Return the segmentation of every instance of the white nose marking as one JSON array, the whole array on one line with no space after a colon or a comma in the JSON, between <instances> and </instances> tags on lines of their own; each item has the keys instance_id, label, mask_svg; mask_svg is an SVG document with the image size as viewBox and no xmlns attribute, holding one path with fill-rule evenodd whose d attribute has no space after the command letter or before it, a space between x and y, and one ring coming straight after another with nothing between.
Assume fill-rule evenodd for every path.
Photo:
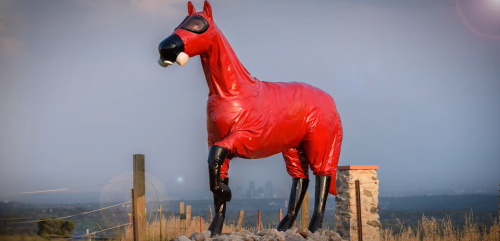
<instances>
[{"instance_id":1,"label":"white nose marking","mask_svg":"<svg viewBox=\"0 0 500 241\"><path fill-rule=\"evenodd\" d=\"M188 61L189 60L189 56L186 53L182 52L180 53L179 53L176 59L176 63L180 65L180 66L184 66Z\"/></svg>"},{"instance_id":2,"label":"white nose marking","mask_svg":"<svg viewBox=\"0 0 500 241\"><path fill-rule=\"evenodd\" d=\"M166 61L168 60L162 61L161 58L158 58L158 64L163 67L169 67L167 66L174 64L170 61Z\"/></svg>"}]
</instances>

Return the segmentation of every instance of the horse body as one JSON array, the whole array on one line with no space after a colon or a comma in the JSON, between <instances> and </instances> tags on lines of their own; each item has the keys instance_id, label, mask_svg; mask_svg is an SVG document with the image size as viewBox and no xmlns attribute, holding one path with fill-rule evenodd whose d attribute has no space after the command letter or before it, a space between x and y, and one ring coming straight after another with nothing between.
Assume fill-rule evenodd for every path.
<instances>
[{"instance_id":1,"label":"horse body","mask_svg":"<svg viewBox=\"0 0 500 241\"><path fill-rule=\"evenodd\" d=\"M226 148L237 157L251 159L268 157L286 151L291 148L299 148L301 143L309 133L314 132L317 126L329 126L333 129L338 115L332 98L324 92L314 87L304 83L275 83L259 81L256 95L242 98L236 97L227 99L209 98L207 105L207 119L208 145L218 145Z\"/></svg>"},{"instance_id":2,"label":"horse body","mask_svg":"<svg viewBox=\"0 0 500 241\"><path fill-rule=\"evenodd\" d=\"M160 43L159 49L160 55L159 63L163 66L174 61L183 66L187 61L186 56L192 57L199 54L209 90L207 105L207 123L208 143L210 147L209 160L210 187L214 195L214 204L218 212L209 228L212 232L221 233L225 212L225 203L231 199L231 192L228 186L228 172L230 160L235 157L250 159L262 158L282 153L288 172L293 179L289 210L278 226L279 231L290 228L294 221L308 185L308 172L310 167L316 177L316 200L313 217L309 229L314 232L322 226L325 205L328 193L336 195L335 184L335 177L342 139L342 126L333 98L325 92L308 84L296 82L265 82L252 77L238 59L225 37L213 21L210 4L206 0L203 12L196 12L190 1L188 5L188 16L170 36Z\"/></svg>"}]
</instances>

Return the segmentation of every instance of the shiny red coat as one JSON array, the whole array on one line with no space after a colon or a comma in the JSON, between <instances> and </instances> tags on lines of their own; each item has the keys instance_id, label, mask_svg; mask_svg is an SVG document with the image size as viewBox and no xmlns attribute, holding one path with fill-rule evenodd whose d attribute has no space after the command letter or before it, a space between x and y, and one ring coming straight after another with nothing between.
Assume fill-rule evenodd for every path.
<instances>
[{"instance_id":1,"label":"shiny red coat","mask_svg":"<svg viewBox=\"0 0 500 241\"><path fill-rule=\"evenodd\" d=\"M203 12L196 13L190 4L188 8L190 16L196 14L207 20L209 27L204 33L198 34L178 28L173 33L179 35L184 43L185 52L190 56L200 55L201 61L209 89L207 105L207 120L208 146L217 145L229 149L229 154L221 170L222 177L227 177L227 172L230 160L235 157L250 159L262 158L282 153L286 164L288 173L294 178L308 178L308 167L312 170L314 175L327 176L332 176L330 193L336 195L335 186L335 178L342 140L342 126L333 98L325 92L308 84L293 82L289 83L261 81L251 76L238 59L226 39L213 21L211 13L210 5L206 3Z\"/></svg>"}]
</instances>

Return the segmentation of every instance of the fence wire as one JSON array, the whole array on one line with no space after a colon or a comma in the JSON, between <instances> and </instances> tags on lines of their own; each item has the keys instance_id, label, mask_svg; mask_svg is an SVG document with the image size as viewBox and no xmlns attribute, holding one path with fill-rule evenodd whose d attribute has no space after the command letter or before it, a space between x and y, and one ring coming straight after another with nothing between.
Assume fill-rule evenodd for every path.
<instances>
[{"instance_id":1,"label":"fence wire","mask_svg":"<svg viewBox=\"0 0 500 241\"><path fill-rule=\"evenodd\" d=\"M69 190L85 188L92 187L108 185L114 184L128 182L132 180L125 180L127 181L122 181L109 183L92 185L88 186L84 186L69 188L57 189L49 190L35 191L27 192L11 193L11 195L29 194L42 193L54 192L65 191Z\"/></svg>"},{"instance_id":2,"label":"fence wire","mask_svg":"<svg viewBox=\"0 0 500 241\"><path fill-rule=\"evenodd\" d=\"M38 220L19 222L12 222L12 224L19 224L32 223L36 223L40 222L49 221L55 219L64 219L72 217L84 215L100 211L118 206L129 203L133 202L132 201L129 201L125 202L117 204L103 208L85 212L78 214L62 217L57 217L52 219L42 220Z\"/></svg>"},{"instance_id":3,"label":"fence wire","mask_svg":"<svg viewBox=\"0 0 500 241\"><path fill-rule=\"evenodd\" d=\"M112 229L117 228L124 226L129 225L128 223L126 224L118 225L113 227L98 231L96 231L91 233L78 236L67 238L66 238L67 240L72 239L74 239L84 237L89 235L93 235L99 233L107 231Z\"/></svg>"}]
</instances>

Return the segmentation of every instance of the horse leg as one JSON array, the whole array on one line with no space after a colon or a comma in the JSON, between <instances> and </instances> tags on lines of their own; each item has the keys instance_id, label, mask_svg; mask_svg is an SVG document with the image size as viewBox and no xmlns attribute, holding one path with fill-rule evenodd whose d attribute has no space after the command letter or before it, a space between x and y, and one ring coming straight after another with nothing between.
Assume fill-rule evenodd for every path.
<instances>
[{"instance_id":1,"label":"horse leg","mask_svg":"<svg viewBox=\"0 0 500 241\"><path fill-rule=\"evenodd\" d=\"M210 184L210 189L216 197L223 201L231 201L231 191L229 187L225 184L221 182L221 169L228 155L228 150L222 146L212 145L210 148L208 159L209 180Z\"/></svg>"},{"instance_id":2,"label":"horse leg","mask_svg":"<svg viewBox=\"0 0 500 241\"><path fill-rule=\"evenodd\" d=\"M329 187L330 189L331 176L316 176L315 193L315 201L313 215L308 228L312 232L314 232L321 228L323 223L325 208L327 200Z\"/></svg>"},{"instance_id":3,"label":"horse leg","mask_svg":"<svg viewBox=\"0 0 500 241\"><path fill-rule=\"evenodd\" d=\"M323 224L325 208L327 199L329 193L336 195L335 184L335 178L342 139L342 129L339 118L337 123L333 122L333 124L318 125L315 132L309 134L302 144L304 148L305 155L316 178L315 193L315 200L314 211L308 228L312 233L322 228Z\"/></svg>"},{"instance_id":4,"label":"horse leg","mask_svg":"<svg viewBox=\"0 0 500 241\"><path fill-rule=\"evenodd\" d=\"M292 228L293 224L295 221L303 200L308 187L309 182L308 175L308 163L305 159L300 150L294 148L283 152L283 156L285 160L287 171L293 179L289 200L287 213L278 225L277 230L280 231L285 231L288 229Z\"/></svg>"},{"instance_id":5,"label":"horse leg","mask_svg":"<svg viewBox=\"0 0 500 241\"><path fill-rule=\"evenodd\" d=\"M245 146L241 141L241 135L246 134L243 132L234 132L211 145L208 160L210 185L210 189L213 193L214 201L214 207L216 214L209 227L209 229L214 234L220 234L222 230L225 217L226 207L226 202L231 201L231 191L228 185L229 178L227 177L230 159L234 157L235 151L238 146Z\"/></svg>"},{"instance_id":6,"label":"horse leg","mask_svg":"<svg viewBox=\"0 0 500 241\"><path fill-rule=\"evenodd\" d=\"M215 216L212 221L208 229L212 234L221 234L224 222L226 209L226 202L231 200L231 192L228 185L229 178L227 177L227 173L229 166L229 161L228 152L226 148L218 146L212 145L210 149L208 160L210 189L213 193Z\"/></svg>"},{"instance_id":7,"label":"horse leg","mask_svg":"<svg viewBox=\"0 0 500 241\"><path fill-rule=\"evenodd\" d=\"M215 215L208 229L212 234L213 235L217 234L221 234L225 218L226 208L226 201L223 201L220 199L214 194L213 196L214 204ZM228 185L229 178L221 178L221 182L226 185Z\"/></svg>"}]
</instances>

